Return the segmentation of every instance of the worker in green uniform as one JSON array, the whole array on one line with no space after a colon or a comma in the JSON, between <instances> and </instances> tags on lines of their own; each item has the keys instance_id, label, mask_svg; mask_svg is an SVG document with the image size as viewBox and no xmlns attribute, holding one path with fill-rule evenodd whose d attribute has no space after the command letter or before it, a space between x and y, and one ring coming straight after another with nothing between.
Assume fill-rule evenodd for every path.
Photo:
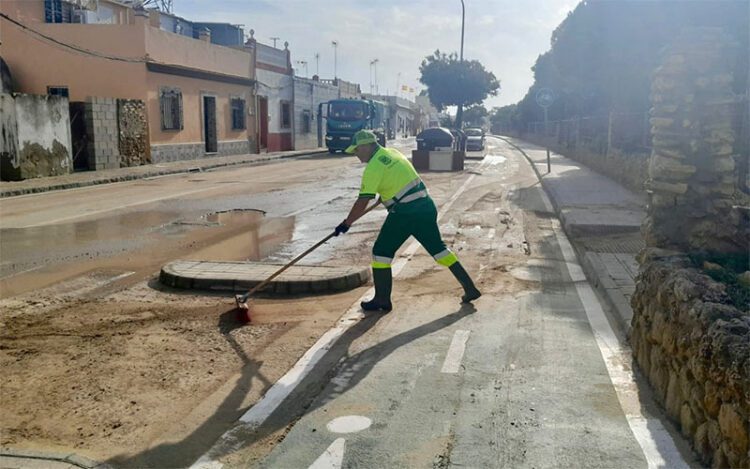
<instances>
[{"instance_id":1,"label":"worker in green uniform","mask_svg":"<svg viewBox=\"0 0 750 469\"><path fill-rule=\"evenodd\" d=\"M409 160L397 150L380 146L374 133L363 129L353 136L352 145L345 149L347 153L354 154L367 165L364 171L359 196L345 220L335 228L336 235L346 233L354 221L363 215L370 201L379 193L382 202L389 212L372 249L373 258L372 266L375 295L372 300L360 303L364 311L391 311L392 270L391 265L396 252L409 236L414 236L434 258L436 262L449 268L464 289L463 302L467 303L479 298L481 294L466 271L459 262L457 256L446 246L441 237L437 223L437 209L424 184Z\"/></svg>"}]
</instances>

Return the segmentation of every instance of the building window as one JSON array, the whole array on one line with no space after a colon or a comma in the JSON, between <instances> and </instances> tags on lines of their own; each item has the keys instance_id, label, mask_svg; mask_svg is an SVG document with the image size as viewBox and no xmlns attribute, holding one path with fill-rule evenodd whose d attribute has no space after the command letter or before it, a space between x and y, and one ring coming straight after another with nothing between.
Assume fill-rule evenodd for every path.
<instances>
[{"instance_id":1,"label":"building window","mask_svg":"<svg viewBox=\"0 0 750 469\"><path fill-rule=\"evenodd\" d=\"M162 88L160 94L160 103L162 130L183 130L183 120L182 97L181 91L176 88Z\"/></svg>"},{"instance_id":2,"label":"building window","mask_svg":"<svg viewBox=\"0 0 750 469\"><path fill-rule=\"evenodd\" d=\"M246 129L245 112L245 107L246 103L244 99L238 98L232 98L231 100L232 130L242 130Z\"/></svg>"},{"instance_id":3,"label":"building window","mask_svg":"<svg viewBox=\"0 0 750 469\"><path fill-rule=\"evenodd\" d=\"M280 126L283 129L287 129L291 128L291 117L290 102L281 102L281 111L280 115L281 119Z\"/></svg>"},{"instance_id":4,"label":"building window","mask_svg":"<svg viewBox=\"0 0 750 469\"><path fill-rule=\"evenodd\" d=\"M310 133L311 131L311 112L308 110L303 110L302 113L301 119L302 129L302 133Z\"/></svg>"},{"instance_id":5,"label":"building window","mask_svg":"<svg viewBox=\"0 0 750 469\"><path fill-rule=\"evenodd\" d=\"M48 85L47 90L49 96L59 96L67 98L69 97L69 92L68 87L62 86L49 86Z\"/></svg>"}]
</instances>

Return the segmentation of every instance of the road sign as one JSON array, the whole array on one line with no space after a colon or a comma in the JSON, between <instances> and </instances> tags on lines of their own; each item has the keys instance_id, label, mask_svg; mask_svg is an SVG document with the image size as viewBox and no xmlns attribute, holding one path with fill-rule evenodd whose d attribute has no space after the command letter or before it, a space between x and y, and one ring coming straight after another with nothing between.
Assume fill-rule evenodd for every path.
<instances>
[{"instance_id":1,"label":"road sign","mask_svg":"<svg viewBox=\"0 0 750 469\"><path fill-rule=\"evenodd\" d=\"M554 93L550 88L542 88L537 91L535 98L538 105L544 108L548 107L553 103L555 98Z\"/></svg>"}]
</instances>

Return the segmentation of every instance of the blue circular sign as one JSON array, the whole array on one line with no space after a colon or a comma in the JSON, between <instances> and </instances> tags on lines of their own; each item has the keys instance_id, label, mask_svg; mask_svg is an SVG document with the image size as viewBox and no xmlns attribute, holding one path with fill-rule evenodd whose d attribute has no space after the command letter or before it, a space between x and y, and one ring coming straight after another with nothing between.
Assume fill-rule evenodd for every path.
<instances>
[{"instance_id":1,"label":"blue circular sign","mask_svg":"<svg viewBox=\"0 0 750 469\"><path fill-rule=\"evenodd\" d=\"M553 103L555 98L554 93L550 88L542 88L537 91L535 98L538 105L544 108L549 107Z\"/></svg>"}]
</instances>

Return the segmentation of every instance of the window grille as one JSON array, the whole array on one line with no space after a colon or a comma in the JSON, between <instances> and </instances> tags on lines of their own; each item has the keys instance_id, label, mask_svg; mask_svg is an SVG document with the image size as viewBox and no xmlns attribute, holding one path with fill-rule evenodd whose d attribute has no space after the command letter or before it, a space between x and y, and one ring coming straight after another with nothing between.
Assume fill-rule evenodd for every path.
<instances>
[{"instance_id":1,"label":"window grille","mask_svg":"<svg viewBox=\"0 0 750 469\"><path fill-rule=\"evenodd\" d=\"M291 119L290 102L281 102L281 111L280 115L281 119L280 125L282 129L287 129L291 128Z\"/></svg>"},{"instance_id":2,"label":"window grille","mask_svg":"<svg viewBox=\"0 0 750 469\"><path fill-rule=\"evenodd\" d=\"M160 99L161 118L162 124L162 130L183 130L183 122L182 95L180 89L171 89L165 88L161 90Z\"/></svg>"},{"instance_id":3,"label":"window grille","mask_svg":"<svg viewBox=\"0 0 750 469\"><path fill-rule=\"evenodd\" d=\"M302 133L310 133L311 131L311 112L308 110L303 110L302 113L302 117L301 121L302 125Z\"/></svg>"},{"instance_id":4,"label":"window grille","mask_svg":"<svg viewBox=\"0 0 750 469\"><path fill-rule=\"evenodd\" d=\"M245 112L245 100L240 98L232 98L231 101L232 123L232 130L242 130L246 129Z\"/></svg>"}]
</instances>

